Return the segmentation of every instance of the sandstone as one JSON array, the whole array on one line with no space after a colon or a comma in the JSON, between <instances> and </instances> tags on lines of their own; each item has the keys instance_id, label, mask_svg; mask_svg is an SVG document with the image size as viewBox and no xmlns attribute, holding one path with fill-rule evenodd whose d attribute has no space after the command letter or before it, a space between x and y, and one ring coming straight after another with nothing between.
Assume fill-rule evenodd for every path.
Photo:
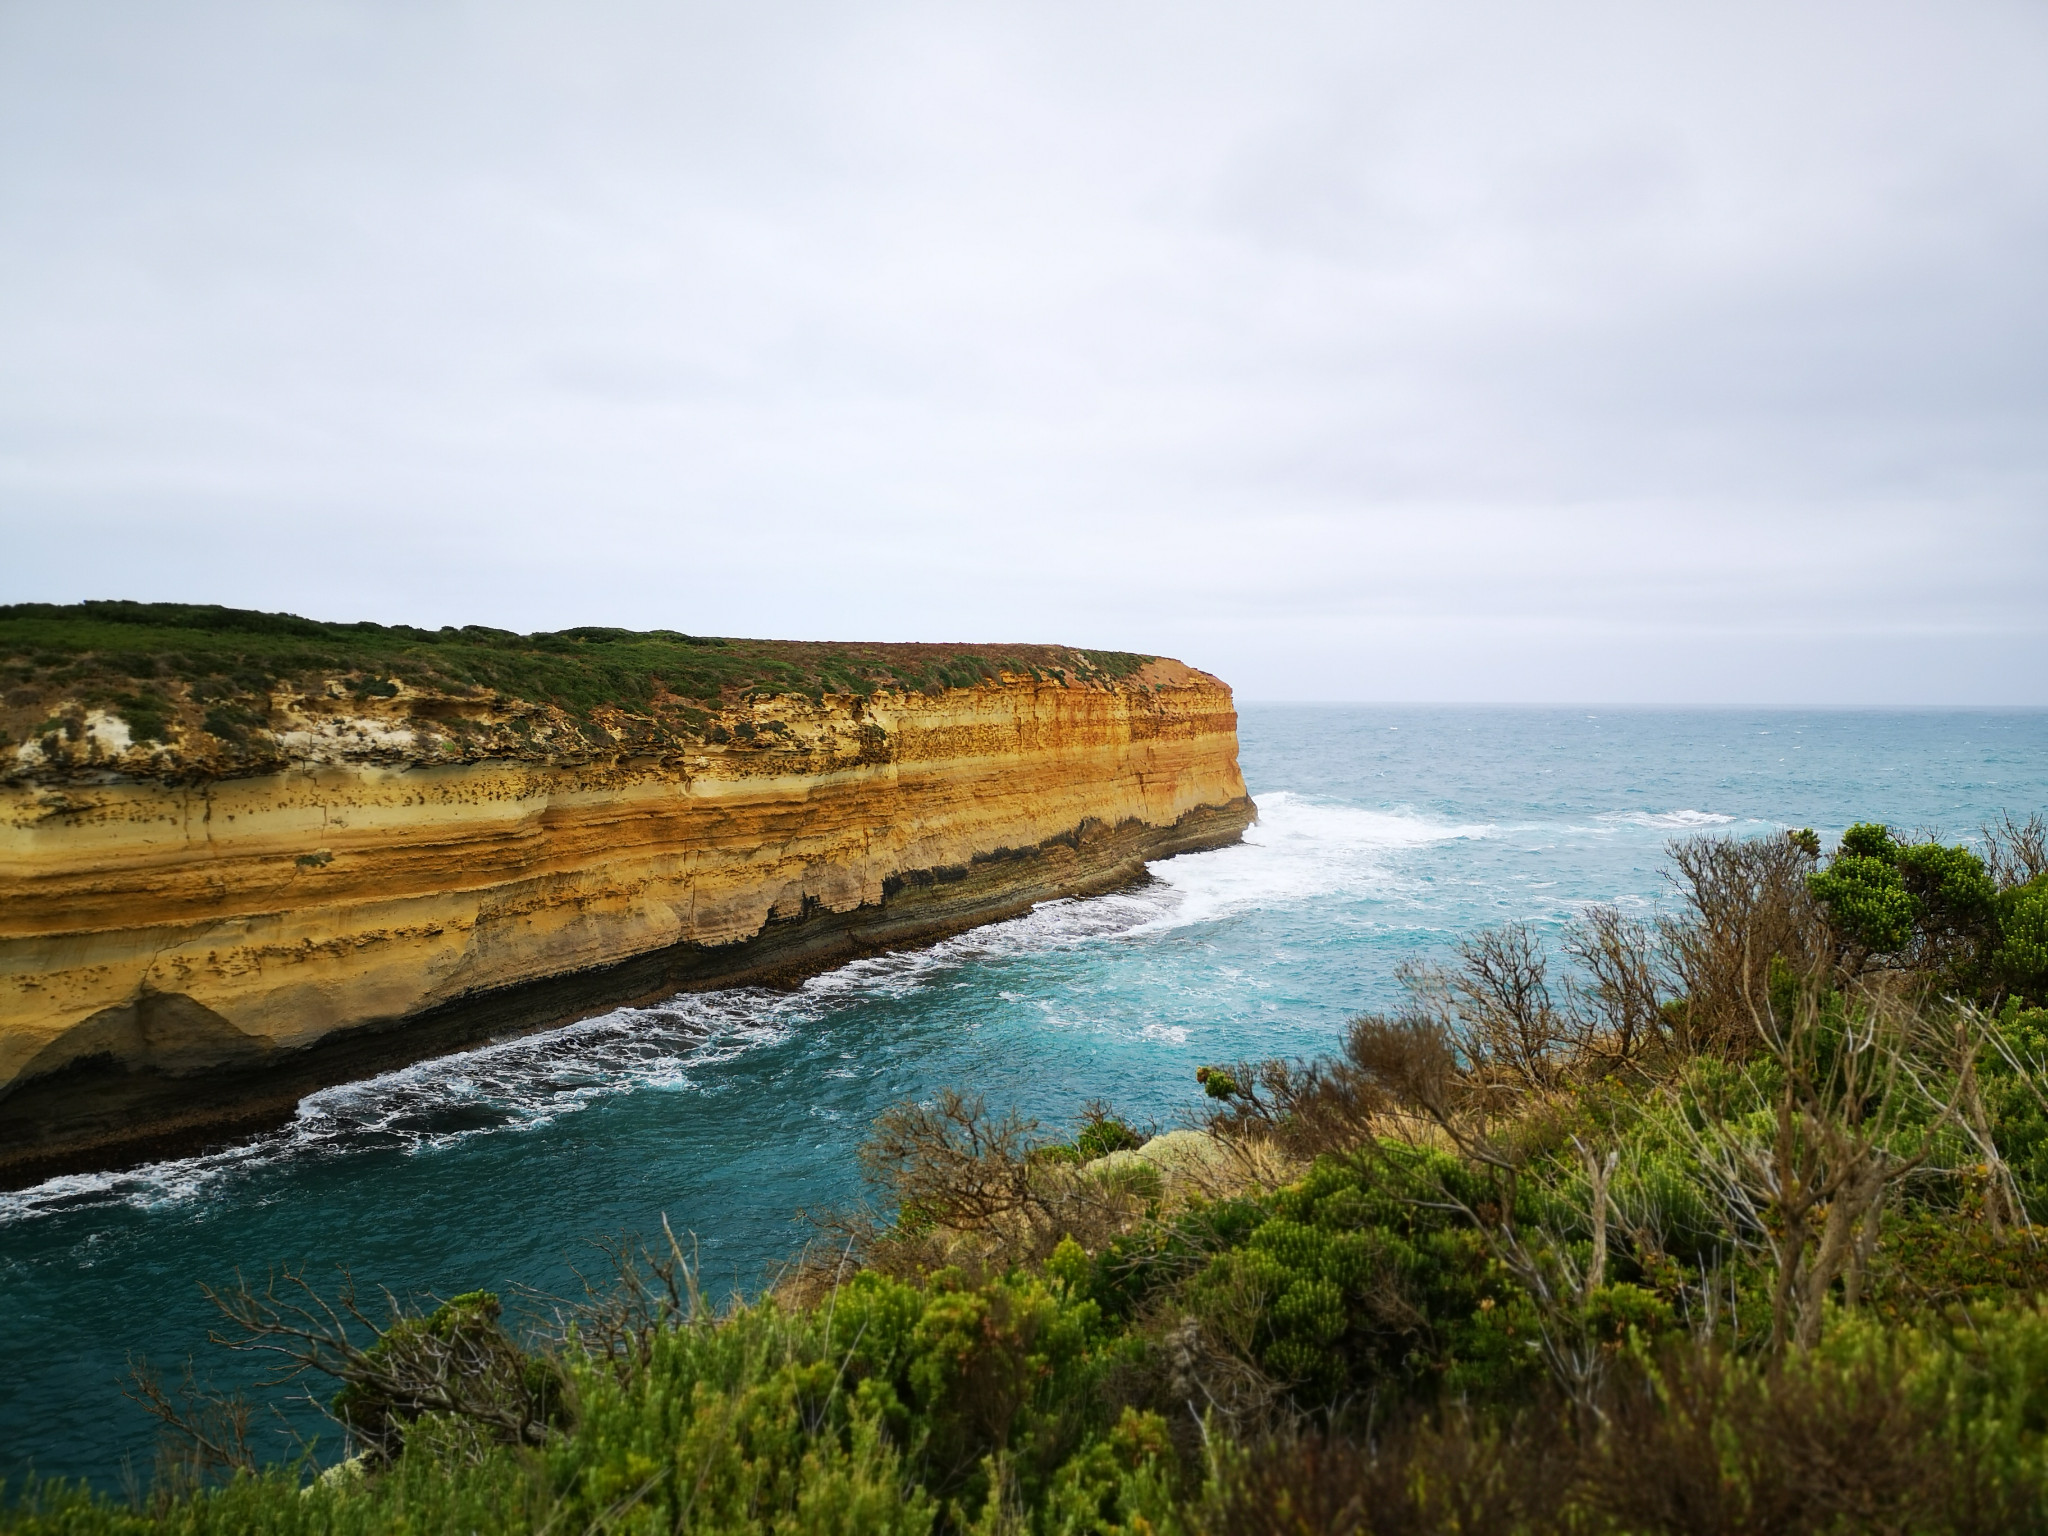
<instances>
[{"instance_id":1,"label":"sandstone","mask_svg":"<svg viewBox=\"0 0 2048 1536\"><path fill-rule=\"evenodd\" d=\"M81 763L38 771L44 755L73 750L52 734L25 745L0 800L0 1183L186 1149L281 1120L310 1089L474 1043L704 986L790 982L845 960L1143 878L1145 860L1235 841L1254 813L1239 770L1231 693L1217 678L1160 658L1122 677L1013 674L946 689L759 696L731 703L705 738L656 751L510 752L519 707L463 705L497 736L448 727L461 752L397 720L434 717L418 699L340 708L317 696L277 702L261 772L200 772L96 717L75 734Z\"/></svg>"}]
</instances>

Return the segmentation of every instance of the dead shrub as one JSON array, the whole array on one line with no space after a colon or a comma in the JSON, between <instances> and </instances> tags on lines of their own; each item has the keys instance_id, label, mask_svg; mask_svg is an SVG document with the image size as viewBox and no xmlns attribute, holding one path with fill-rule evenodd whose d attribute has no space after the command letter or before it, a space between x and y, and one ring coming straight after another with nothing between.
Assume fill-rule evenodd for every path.
<instances>
[{"instance_id":1,"label":"dead shrub","mask_svg":"<svg viewBox=\"0 0 2048 1536\"><path fill-rule=\"evenodd\" d=\"M1451 1043L1470 1086L1484 1084L1508 1093L1552 1092L1571 1084L1636 1066L1662 1043L1668 1024L1662 1007L1663 967L1655 937L1648 927L1610 906L1594 906L1564 926L1562 947L1581 973L1565 975L1561 1005L1550 986L1550 960L1531 926L1514 922L1459 943L1454 965L1414 964L1399 973L1411 1001L1403 1013L1431 1022Z\"/></svg>"},{"instance_id":2,"label":"dead shrub","mask_svg":"<svg viewBox=\"0 0 2048 1536\"><path fill-rule=\"evenodd\" d=\"M1567 979L1567 993L1579 1045L1605 1071L1615 1071L1635 1064L1659 1044L1667 1023L1662 1008L1663 976L1655 935L1646 925L1622 913L1617 907L1601 905L1586 909L1565 931L1563 947L1584 971L1587 980Z\"/></svg>"},{"instance_id":3,"label":"dead shrub","mask_svg":"<svg viewBox=\"0 0 2048 1536\"><path fill-rule=\"evenodd\" d=\"M1451 1035L1438 1021L1412 1013L1394 1018L1371 1014L1354 1020L1346 1036L1345 1058L1385 1098L1440 1124L1457 1119L1474 1097Z\"/></svg>"},{"instance_id":4,"label":"dead shrub","mask_svg":"<svg viewBox=\"0 0 2048 1536\"><path fill-rule=\"evenodd\" d=\"M658 1250L629 1235L593 1242L604 1260L602 1277L596 1282L578 1272L584 1295L573 1300L529 1291L528 1299L553 1310L552 1345L565 1348L572 1334L579 1349L610 1364L621 1383L629 1380L647 1363L658 1335L684 1327L710 1325L716 1312L706 1301L698 1284L698 1265L687 1259L664 1213L661 1219L664 1243Z\"/></svg>"},{"instance_id":5,"label":"dead shrub","mask_svg":"<svg viewBox=\"0 0 2048 1536\"><path fill-rule=\"evenodd\" d=\"M248 1435L255 1409L244 1393L225 1392L199 1382L189 1359L177 1387L167 1387L145 1358L135 1357L129 1361L129 1380L122 1392L159 1422L156 1462L157 1489L161 1496L176 1496L212 1482L256 1471L257 1459Z\"/></svg>"},{"instance_id":6,"label":"dead shrub","mask_svg":"<svg viewBox=\"0 0 2048 1536\"><path fill-rule=\"evenodd\" d=\"M1204 1069L1198 1074L1215 1103L1204 1127L1225 1144L1273 1144L1299 1160L1352 1150L1381 1133L1424 1139L1458 1121L1460 1140L1476 1117L1525 1115L1532 1095L1548 1096L1584 1079L1635 1066L1662 1043L1667 1024L1660 996L1661 961L1650 929L1611 907L1594 907L1566 927L1564 947L1585 974L1566 978L1561 1006L1550 988L1548 959L1530 926L1512 923L1460 943L1455 965L1415 964L1400 972L1410 1002L1393 1017L1371 1015L1354 1022L1341 1058L1299 1062L1274 1059Z\"/></svg>"},{"instance_id":7,"label":"dead shrub","mask_svg":"<svg viewBox=\"0 0 2048 1536\"><path fill-rule=\"evenodd\" d=\"M396 1454L410 1425L427 1418L458 1421L476 1431L476 1444L542 1445L571 1418L566 1377L552 1359L524 1351L500 1325L499 1297L482 1291L456 1296L425 1313L405 1307L387 1290L380 1317L366 1309L346 1271L332 1300L296 1269L274 1272L260 1290L239 1276L229 1288L201 1287L221 1313L229 1332L210 1332L212 1342L237 1352L269 1357L276 1363L265 1386L279 1386L311 1372L339 1383L341 1389L328 1405L312 1400L340 1423L355 1445L381 1459Z\"/></svg>"},{"instance_id":8,"label":"dead shrub","mask_svg":"<svg viewBox=\"0 0 2048 1536\"><path fill-rule=\"evenodd\" d=\"M1456 1045L1466 1072L1515 1090L1543 1090L1559 1087L1583 1044L1580 1022L1555 1006L1548 982L1548 961L1527 924L1512 923L1481 933L1457 945L1458 963L1452 966L1421 963L1404 966L1399 974L1414 1013L1432 1022Z\"/></svg>"},{"instance_id":9,"label":"dead shrub","mask_svg":"<svg viewBox=\"0 0 2048 1536\"><path fill-rule=\"evenodd\" d=\"M2023 822L2018 822L2006 811L1997 823L1984 826L1981 831L1984 840L1986 865L1999 889L2007 890L2028 884L2048 871L2048 821L2039 813L2032 814Z\"/></svg>"},{"instance_id":10,"label":"dead shrub","mask_svg":"<svg viewBox=\"0 0 2048 1536\"><path fill-rule=\"evenodd\" d=\"M1931 1017L1911 1000L1863 986L1847 996L1825 987L1816 975L1788 979L1780 969L1780 1002L1759 1010L1752 1023L1773 1073L1755 1080L1753 1097L1770 1108L1768 1124L1698 1115L1681 1117L1693 1161L1733 1240L1766 1259L1772 1274L1772 1349L1816 1344L1837 1281L1854 1306L1879 1240L1886 1197L1934 1158L1946 1140L1967 1137L1979 1039L1967 1020L1952 1024ZM1997 1156L1986 1131L1987 1155Z\"/></svg>"},{"instance_id":11,"label":"dead shrub","mask_svg":"<svg viewBox=\"0 0 2048 1536\"><path fill-rule=\"evenodd\" d=\"M965 1232L985 1229L1002 1216L1044 1210L1034 1183L1030 1155L1038 1123L1011 1112L992 1117L982 1096L967 1097L950 1088L941 1090L931 1103L905 1102L882 1112L858 1155L869 1179L893 1196L901 1212Z\"/></svg>"},{"instance_id":12,"label":"dead shrub","mask_svg":"<svg viewBox=\"0 0 2048 1536\"><path fill-rule=\"evenodd\" d=\"M1203 1068L1212 1103L1201 1127L1241 1161L1251 1148L1277 1148L1288 1160L1307 1162L1322 1154L1347 1151L1373 1135L1378 1118L1394 1107L1384 1092L1348 1058L1293 1061L1275 1058L1257 1062L1239 1062L1227 1068Z\"/></svg>"},{"instance_id":13,"label":"dead shrub","mask_svg":"<svg viewBox=\"0 0 2048 1536\"><path fill-rule=\"evenodd\" d=\"M866 1266L904 1279L952 1265L972 1274L1000 1272L1019 1263L1042 1263L1061 1239L1070 1236L1090 1253L1099 1251L1149 1218L1162 1180L1146 1166L1147 1178L1116 1178L1084 1165L1073 1147L1037 1139L1038 1123L1009 1112L996 1116L981 1098L943 1089L930 1103L903 1103L883 1113L859 1155L870 1180L897 1208L893 1222L865 1210L831 1215L818 1223L842 1251L818 1251L789 1278L790 1294L820 1294L852 1267ZM1091 1104L1084 1113L1081 1137L1122 1154L1144 1134L1115 1119L1104 1104Z\"/></svg>"},{"instance_id":14,"label":"dead shrub","mask_svg":"<svg viewBox=\"0 0 2048 1536\"><path fill-rule=\"evenodd\" d=\"M1754 1020L1768 1006L1770 961L1777 956L1802 976L1830 969L1836 960L1835 941L1805 879L1815 866L1814 844L1788 835L1750 840L1702 836L1673 842L1670 852L1676 871L1671 877L1683 901L1684 913L1659 924L1665 957L1684 997L1669 1013L1676 1046L1683 1056L1708 1052L1742 1056L1760 1044Z\"/></svg>"}]
</instances>

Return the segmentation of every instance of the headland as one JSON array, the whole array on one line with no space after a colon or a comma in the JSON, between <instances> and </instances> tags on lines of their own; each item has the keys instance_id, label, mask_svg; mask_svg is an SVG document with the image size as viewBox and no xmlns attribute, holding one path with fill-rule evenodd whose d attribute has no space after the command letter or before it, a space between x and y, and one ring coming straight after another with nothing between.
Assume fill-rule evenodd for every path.
<instances>
[{"instance_id":1,"label":"headland","mask_svg":"<svg viewBox=\"0 0 2048 1536\"><path fill-rule=\"evenodd\" d=\"M1235 842L1255 813L1238 767L1233 697L1221 680L1167 658L1039 645L908 645L763 642L593 628L538 635L343 624L181 604L0 607L0 1185L186 1151L284 1121L305 1092L471 1044L701 987L790 983L860 955L928 941L1060 896L1092 894L1143 878L1146 860Z\"/></svg>"}]
</instances>

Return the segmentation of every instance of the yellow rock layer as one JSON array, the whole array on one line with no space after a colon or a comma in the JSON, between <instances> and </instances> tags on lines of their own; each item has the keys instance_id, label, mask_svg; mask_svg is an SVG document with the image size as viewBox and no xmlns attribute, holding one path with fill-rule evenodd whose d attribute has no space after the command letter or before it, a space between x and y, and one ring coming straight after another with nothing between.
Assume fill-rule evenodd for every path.
<instances>
[{"instance_id":1,"label":"yellow rock layer","mask_svg":"<svg viewBox=\"0 0 2048 1536\"><path fill-rule=\"evenodd\" d=\"M910 902L910 920L875 925L869 943L939 932L1132 871L1143 856L1233 840L1249 818L1229 690L1213 677L1162 660L1111 687L1016 679L938 695L784 697L756 704L757 745L734 743L667 759L389 766L314 751L293 772L185 785L117 780L89 787L16 785L0 797L0 1166L137 1137L43 1120L100 1118L34 1104L34 1084L77 1064L186 1080L285 1060L337 1034L376 1032L402 1054L407 1022L555 977L597 975L650 952L736 956L783 921L859 944L858 918ZM598 1009L681 973L649 972L516 1015L527 1026ZM952 903L911 899L950 881L961 887ZM779 947L784 972L807 964L799 942ZM193 1113L193 1125L234 1118L219 1103Z\"/></svg>"}]
</instances>

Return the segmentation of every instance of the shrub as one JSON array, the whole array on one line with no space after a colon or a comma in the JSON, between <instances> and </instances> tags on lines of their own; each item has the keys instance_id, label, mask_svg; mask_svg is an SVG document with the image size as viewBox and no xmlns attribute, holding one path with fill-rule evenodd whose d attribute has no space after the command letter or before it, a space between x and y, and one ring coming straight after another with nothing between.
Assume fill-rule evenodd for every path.
<instances>
[{"instance_id":1,"label":"shrub","mask_svg":"<svg viewBox=\"0 0 2048 1536\"><path fill-rule=\"evenodd\" d=\"M1145 1138L1125 1122L1105 1113L1088 1120L1076 1138L1075 1149L1082 1161L1089 1161L1118 1151L1135 1150L1144 1145Z\"/></svg>"},{"instance_id":2,"label":"shrub","mask_svg":"<svg viewBox=\"0 0 2048 1536\"><path fill-rule=\"evenodd\" d=\"M1499 1396L1528 1386L1542 1369L1529 1350L1536 1333L1518 1287L1477 1232L1437 1198L1446 1184L1476 1205L1492 1191L1449 1156L1390 1142L1373 1154L1350 1160L1322 1158L1304 1181L1271 1197L1264 1218L1240 1241L1212 1258L1190 1294L1196 1309L1219 1337L1233 1340L1308 1407L1334 1404L1373 1391L1431 1396L1441 1391Z\"/></svg>"},{"instance_id":3,"label":"shrub","mask_svg":"<svg viewBox=\"0 0 2048 1536\"><path fill-rule=\"evenodd\" d=\"M1682 902L1682 912L1659 925L1665 957L1683 995L1683 1007L1669 1011L1675 1043L1682 1054L1710 1051L1745 1056L1756 1046L1756 1012L1764 1006L1770 960L1779 956L1799 974L1809 974L1829 961L1832 942L1808 878L1813 859L1804 840L1789 836L1741 840L1702 836L1672 844L1673 879Z\"/></svg>"},{"instance_id":4,"label":"shrub","mask_svg":"<svg viewBox=\"0 0 2048 1536\"><path fill-rule=\"evenodd\" d=\"M1822 903L1838 933L1862 950L1879 955L1893 955L1906 949L1914 935L1915 904L1894 861L1890 859L1849 852L1846 845L1824 869L1808 877L1814 896Z\"/></svg>"},{"instance_id":5,"label":"shrub","mask_svg":"<svg viewBox=\"0 0 2048 1536\"><path fill-rule=\"evenodd\" d=\"M1998 982L2013 995L2035 1004L2048 1003L2048 874L2044 874L2017 888L2002 892L1995 900L2000 943L1993 958Z\"/></svg>"},{"instance_id":6,"label":"shrub","mask_svg":"<svg viewBox=\"0 0 2048 1536\"><path fill-rule=\"evenodd\" d=\"M314 1481L233 1458L135 1510L52 1484L30 1488L0 1520L14 1530L632 1530L1114 1533L1223 1532L1978 1532L2048 1528L2048 1321L2028 1298L2048 1290L2048 1255L2018 1207L2048 1203L2048 1009L1945 1002L1917 974L1844 975L1814 892L1837 873L1905 893L1918 924L1896 963L1910 970L1983 915L1985 866L1862 823L1822 872L1805 838L1690 851L1691 915L1664 930L1675 970L1699 987L1679 1017L1658 998L1645 935L1596 923L1562 1002L1546 990L1530 935L1472 941L1438 1011L1356 1020L1337 1059L1203 1069L1208 1128L1167 1142L1263 1169L1256 1179L1160 1179L1143 1131L1090 1104L1072 1143L1039 1142L1034 1123L954 1093L885 1113L863 1157L897 1214L799 1285L714 1315L677 1250L642 1270L622 1260L620 1295L582 1308L549 1348L512 1340L491 1292L472 1292L349 1340L364 1316L242 1287L218 1298L246 1339L341 1380L334 1409L372 1456ZM2001 965L2023 950L2044 871L2006 881L2025 849L1991 866ZM246 1450L238 1401L189 1428ZM1650 1046L1617 1052L1622 1017ZM1736 1006L1751 1034L1711 1023Z\"/></svg>"},{"instance_id":7,"label":"shrub","mask_svg":"<svg viewBox=\"0 0 2048 1536\"><path fill-rule=\"evenodd\" d=\"M401 1445L407 1428L425 1415L451 1416L483 1427L491 1436L507 1443L539 1442L568 1420L567 1385L558 1367L549 1359L528 1355L502 1330L500 1298L486 1290L452 1297L426 1316L396 1319L367 1351L329 1406L355 1442L379 1457L390 1457Z\"/></svg>"},{"instance_id":8,"label":"shrub","mask_svg":"<svg viewBox=\"0 0 2048 1536\"><path fill-rule=\"evenodd\" d=\"M2001 928L2008 911L2017 912L2026 900L2009 891L2002 897L1987 861L1966 847L1932 842L1902 844L1880 823L1852 825L1829 864L1808 877L1809 887L1856 963L1870 961L1924 972L1950 989L1978 996L2014 963L2025 977L2027 953L2001 947Z\"/></svg>"}]
</instances>

